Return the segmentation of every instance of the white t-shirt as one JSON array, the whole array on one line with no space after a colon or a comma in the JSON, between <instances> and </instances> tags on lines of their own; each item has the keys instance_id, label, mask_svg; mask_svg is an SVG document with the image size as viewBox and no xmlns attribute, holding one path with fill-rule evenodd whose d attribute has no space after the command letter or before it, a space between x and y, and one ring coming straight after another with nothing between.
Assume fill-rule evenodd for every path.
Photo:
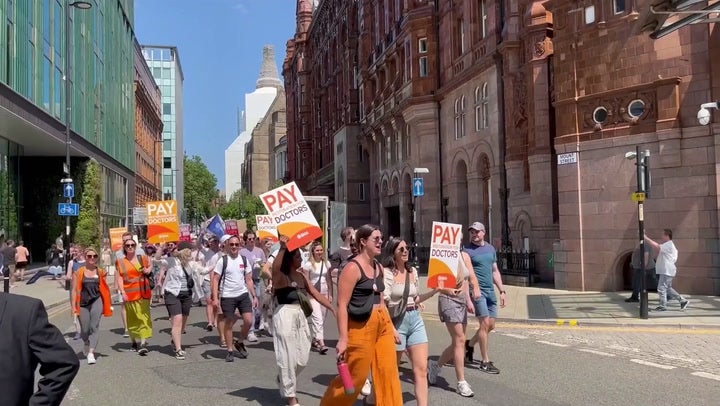
<instances>
[{"instance_id":1,"label":"white t-shirt","mask_svg":"<svg viewBox=\"0 0 720 406\"><path fill-rule=\"evenodd\" d=\"M248 267L245 266L245 261L241 255L239 255L234 259L227 255L227 265L224 278L220 282L218 295L221 297L232 298L236 297L249 292L245 281L245 275L252 274L252 269L248 263ZM219 277L222 275L223 261L219 258L214 271Z\"/></svg>"},{"instance_id":2,"label":"white t-shirt","mask_svg":"<svg viewBox=\"0 0 720 406\"><path fill-rule=\"evenodd\" d=\"M659 275L665 275L671 277L675 277L677 269L675 265L678 257L678 251L671 239L670 241L660 244L660 248L656 263L656 273Z\"/></svg>"},{"instance_id":3,"label":"white t-shirt","mask_svg":"<svg viewBox=\"0 0 720 406\"><path fill-rule=\"evenodd\" d=\"M329 262L323 259L323 262L315 263L309 261L303 264L302 267L304 269L308 272L309 278L309 282L314 285L316 285L319 279L320 283L320 294L326 294L328 290L327 287L327 282L326 278L331 266Z\"/></svg>"},{"instance_id":4,"label":"white t-shirt","mask_svg":"<svg viewBox=\"0 0 720 406\"><path fill-rule=\"evenodd\" d=\"M210 272L213 272L217 263L219 259L222 255L222 251L219 251L216 253L209 249L207 255L209 255L209 259L206 260L204 268L207 271L204 275L204 280L210 281Z\"/></svg>"}]
</instances>

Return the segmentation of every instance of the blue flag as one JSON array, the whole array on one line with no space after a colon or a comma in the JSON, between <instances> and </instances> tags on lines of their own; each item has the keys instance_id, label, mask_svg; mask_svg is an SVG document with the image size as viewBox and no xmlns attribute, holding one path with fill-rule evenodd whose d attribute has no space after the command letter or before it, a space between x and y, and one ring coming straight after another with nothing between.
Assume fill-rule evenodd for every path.
<instances>
[{"instance_id":1,"label":"blue flag","mask_svg":"<svg viewBox=\"0 0 720 406\"><path fill-rule=\"evenodd\" d=\"M209 232L217 236L218 238L223 236L225 233L225 228L224 223L221 217L217 213L210 221L206 228Z\"/></svg>"}]
</instances>

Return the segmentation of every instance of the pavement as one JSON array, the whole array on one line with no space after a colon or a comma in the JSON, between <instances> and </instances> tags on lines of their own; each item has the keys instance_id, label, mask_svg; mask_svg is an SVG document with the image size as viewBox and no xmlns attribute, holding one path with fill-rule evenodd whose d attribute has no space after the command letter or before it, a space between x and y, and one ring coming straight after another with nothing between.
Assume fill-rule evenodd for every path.
<instances>
[{"instance_id":1,"label":"pavement","mask_svg":"<svg viewBox=\"0 0 720 406\"><path fill-rule=\"evenodd\" d=\"M720 328L720 297L712 296L684 295L691 303L686 310L681 311L677 302L670 303L667 312L650 312L648 319L639 319L639 304L623 302L631 292L582 292L536 287L521 287L506 285L506 307L499 308L498 317L499 322L580 325L598 325L632 327L682 328L690 329L707 328ZM62 304L68 299L68 294L58 283L47 278L41 278L37 283L30 285L20 282L11 292L41 299L49 309ZM425 302L424 316L437 319L437 295ZM652 310L658 303L657 294L652 291L649 295L649 306ZM421 277L421 286L425 286L425 277Z\"/></svg>"}]
</instances>

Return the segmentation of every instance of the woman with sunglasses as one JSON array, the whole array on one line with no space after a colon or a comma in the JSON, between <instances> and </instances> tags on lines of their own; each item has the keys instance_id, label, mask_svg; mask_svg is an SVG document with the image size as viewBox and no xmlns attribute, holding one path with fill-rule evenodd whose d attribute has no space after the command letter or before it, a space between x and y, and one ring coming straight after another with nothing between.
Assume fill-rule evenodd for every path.
<instances>
[{"instance_id":1,"label":"woman with sunglasses","mask_svg":"<svg viewBox=\"0 0 720 406\"><path fill-rule=\"evenodd\" d=\"M105 279L107 272L97 266L98 260L98 253L94 248L89 248L84 252L85 263L73 275L71 295L74 315L78 317L81 331L81 337L84 343L84 348L83 352L87 359L88 366L96 363L95 352L97 347L100 321L102 316L108 317L112 316L112 303L110 289Z\"/></svg>"},{"instance_id":2,"label":"woman with sunglasses","mask_svg":"<svg viewBox=\"0 0 720 406\"><path fill-rule=\"evenodd\" d=\"M192 294L194 283L192 276L193 270L190 266L192 243L183 241L178 244L172 242L167 244L168 254L165 258L155 257L159 260L160 272L158 282L163 288L165 305L167 309L171 324L172 343L176 360L184 360L186 354L182 347L181 338L187 322L192 304Z\"/></svg>"},{"instance_id":3,"label":"woman with sunglasses","mask_svg":"<svg viewBox=\"0 0 720 406\"><path fill-rule=\"evenodd\" d=\"M136 244L134 240L130 239L123 242L123 257L116 260L116 265L117 278L126 311L128 332L131 339L133 351L137 351L139 355L144 356L148 354L147 341L152 335L152 321L150 311L150 301L152 294L149 281L152 277L152 271L147 257L136 255Z\"/></svg>"}]
</instances>

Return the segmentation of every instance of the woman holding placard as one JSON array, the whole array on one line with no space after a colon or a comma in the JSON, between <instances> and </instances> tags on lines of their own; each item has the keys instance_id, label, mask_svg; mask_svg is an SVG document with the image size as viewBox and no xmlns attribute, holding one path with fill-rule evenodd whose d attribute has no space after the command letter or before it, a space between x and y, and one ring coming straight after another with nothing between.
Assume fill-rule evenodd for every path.
<instances>
[{"instance_id":1,"label":"woman holding placard","mask_svg":"<svg viewBox=\"0 0 720 406\"><path fill-rule=\"evenodd\" d=\"M453 362L458 382L456 392L465 397L472 397L474 394L469 384L464 377L465 344L468 312L474 312L474 306L469 295L469 286L472 286L473 297L480 297L478 281L474 273L469 255L461 250L461 257L458 263L458 269L456 275L457 285L453 288L440 289L440 294L438 300L438 309L440 321L445 323L451 338L451 343L441 354L437 361L429 361L428 366L428 381L431 385L435 384L443 365L452 360Z\"/></svg>"}]
</instances>

